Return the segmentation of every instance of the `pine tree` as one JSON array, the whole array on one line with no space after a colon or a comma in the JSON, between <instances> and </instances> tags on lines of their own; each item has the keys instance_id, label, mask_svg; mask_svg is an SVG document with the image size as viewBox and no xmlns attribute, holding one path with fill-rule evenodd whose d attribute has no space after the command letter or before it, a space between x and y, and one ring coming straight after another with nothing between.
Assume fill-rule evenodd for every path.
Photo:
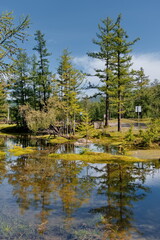
<instances>
[{"instance_id":1,"label":"pine tree","mask_svg":"<svg viewBox=\"0 0 160 240\"><path fill-rule=\"evenodd\" d=\"M51 79L49 69L49 61L47 57L51 55L48 51L46 47L46 42L44 39L44 34L40 33L42 32L38 30L35 34L35 39L37 43L37 44L33 49L33 50L37 51L38 55L38 71L39 75L38 84L39 105L40 110L47 105L47 101L50 96L51 90Z\"/></svg>"},{"instance_id":2,"label":"pine tree","mask_svg":"<svg viewBox=\"0 0 160 240\"><path fill-rule=\"evenodd\" d=\"M35 54L31 57L31 59L30 64L31 62L30 77L30 89L31 87L30 91L31 99L30 103L31 107L35 110L37 110L38 106L38 78L39 80L38 71L38 67L37 58Z\"/></svg>"},{"instance_id":3,"label":"pine tree","mask_svg":"<svg viewBox=\"0 0 160 240\"><path fill-rule=\"evenodd\" d=\"M125 100L125 96L127 92L132 86L133 76L131 76L131 72L130 68L132 64L131 59L133 58L128 54L132 51L131 47L138 39L138 38L133 41L127 41L128 37L126 33L122 27L121 26L121 15L119 15L115 26L114 29L115 35L113 41L113 46L112 44L113 50L112 67L112 71L114 75L114 95L116 100L117 106L118 129L118 131L121 131L121 116L124 111L123 110L123 105Z\"/></svg>"},{"instance_id":4,"label":"pine tree","mask_svg":"<svg viewBox=\"0 0 160 240\"><path fill-rule=\"evenodd\" d=\"M109 100L111 88L110 87L112 84L112 76L111 67L113 55L113 47L112 45L114 37L114 31L115 23L108 17L102 21L102 25L98 24L99 32L97 35L98 40L93 40L93 43L98 45L100 47L100 51L96 52L88 53L89 56L95 58L100 59L104 61L104 69L96 69L96 76L100 78L101 84L101 86L97 88L101 91L99 92L103 93L105 96L105 124L106 128L108 126L109 114Z\"/></svg>"},{"instance_id":5,"label":"pine tree","mask_svg":"<svg viewBox=\"0 0 160 240\"><path fill-rule=\"evenodd\" d=\"M26 123L23 114L21 116L20 109L20 108L28 103L30 103L30 96L29 77L29 72L28 74L29 66L29 59L26 52L21 50L20 50L18 56L17 54L17 58L15 59L13 67L14 67L14 74L11 75L9 82L10 95L11 97L12 105L11 109L12 115L17 124L24 127L26 126Z\"/></svg>"},{"instance_id":6,"label":"pine tree","mask_svg":"<svg viewBox=\"0 0 160 240\"><path fill-rule=\"evenodd\" d=\"M17 106L24 105L28 102L29 102L29 83L28 85L29 78L28 74L29 64L29 59L26 52L24 51L19 51L19 53L16 59L14 65L15 63L14 70L15 68L14 75L12 75L12 78L10 82L10 87L12 91L11 94L13 100L16 104Z\"/></svg>"}]
</instances>

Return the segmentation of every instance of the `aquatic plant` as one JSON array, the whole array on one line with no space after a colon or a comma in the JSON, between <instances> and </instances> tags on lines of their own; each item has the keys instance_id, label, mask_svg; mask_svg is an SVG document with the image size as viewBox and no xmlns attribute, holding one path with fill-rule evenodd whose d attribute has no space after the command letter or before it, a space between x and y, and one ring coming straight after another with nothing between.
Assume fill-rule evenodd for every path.
<instances>
[{"instance_id":1,"label":"aquatic plant","mask_svg":"<svg viewBox=\"0 0 160 240\"><path fill-rule=\"evenodd\" d=\"M31 154L35 152L36 150L33 148L29 147L23 148L20 146L14 146L14 148L9 150L10 153L16 156L26 155L27 154Z\"/></svg>"},{"instance_id":2,"label":"aquatic plant","mask_svg":"<svg viewBox=\"0 0 160 240\"><path fill-rule=\"evenodd\" d=\"M82 154L80 155L85 154L93 152L88 148L85 148L85 147L81 149L80 154Z\"/></svg>"},{"instance_id":3,"label":"aquatic plant","mask_svg":"<svg viewBox=\"0 0 160 240\"><path fill-rule=\"evenodd\" d=\"M56 159L70 160L71 161L77 160L89 162L107 162L124 161L135 162L146 161L143 159L141 159L129 156L119 155L114 155L107 153L91 152L87 152L83 154L59 154L53 153L48 155L49 158Z\"/></svg>"},{"instance_id":4,"label":"aquatic plant","mask_svg":"<svg viewBox=\"0 0 160 240\"><path fill-rule=\"evenodd\" d=\"M1 151L0 152L0 158L2 158L7 154L5 152Z\"/></svg>"},{"instance_id":5,"label":"aquatic plant","mask_svg":"<svg viewBox=\"0 0 160 240\"><path fill-rule=\"evenodd\" d=\"M63 137L55 137L57 138L50 139L49 142L53 144L61 144L69 142L70 140Z\"/></svg>"}]
</instances>

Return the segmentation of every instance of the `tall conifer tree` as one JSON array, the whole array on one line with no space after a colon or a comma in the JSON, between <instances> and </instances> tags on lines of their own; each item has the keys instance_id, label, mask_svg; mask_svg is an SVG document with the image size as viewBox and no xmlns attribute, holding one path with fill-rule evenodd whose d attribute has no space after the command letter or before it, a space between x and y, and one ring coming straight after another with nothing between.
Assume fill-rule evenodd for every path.
<instances>
[{"instance_id":1,"label":"tall conifer tree","mask_svg":"<svg viewBox=\"0 0 160 240\"><path fill-rule=\"evenodd\" d=\"M78 96L80 92L80 86L83 80L84 76L81 72L74 68L71 61L72 57L71 58L70 54L67 49L64 49L62 57L61 55L60 64L58 70L59 78L57 82L58 83L60 100L64 102L64 108L66 115L66 124L68 129L69 122L71 122L73 127L73 133L75 130L75 119L76 113L80 111L79 105L78 102Z\"/></svg>"},{"instance_id":2,"label":"tall conifer tree","mask_svg":"<svg viewBox=\"0 0 160 240\"><path fill-rule=\"evenodd\" d=\"M109 114L109 101L110 91L111 91L110 87L112 84L112 77L111 66L113 54L113 49L112 44L114 36L114 31L115 23L108 16L106 19L102 20L102 25L98 24L99 32L98 34L97 32L97 40L93 40L93 43L99 46L100 50L97 52L88 53L88 55L94 58L100 59L104 61L104 69L96 69L96 76L100 78L101 84L101 86L97 88L101 91L99 92L103 93L105 96L105 124L106 128L108 126Z\"/></svg>"},{"instance_id":3,"label":"tall conifer tree","mask_svg":"<svg viewBox=\"0 0 160 240\"><path fill-rule=\"evenodd\" d=\"M125 95L129 89L134 85L130 84L134 81L133 77L131 74L131 70L130 68L132 64L131 59L133 58L128 54L132 51L131 46L140 38L138 38L133 41L126 41L128 40L128 36L124 30L121 26L121 15L119 15L117 19L117 21L114 28L115 36L113 40L113 52L112 67L112 71L114 75L115 89L115 94L117 105L117 111L118 127L118 131L121 131L121 118L123 111L123 106L125 99Z\"/></svg>"},{"instance_id":4,"label":"tall conifer tree","mask_svg":"<svg viewBox=\"0 0 160 240\"><path fill-rule=\"evenodd\" d=\"M50 95L51 91L51 81L49 69L49 63L48 56L49 56L52 54L48 53L48 51L46 47L46 42L44 39L44 34L40 33L42 32L38 30L35 34L35 39L37 43L37 45L32 49L35 50L36 50L38 54L38 67L39 67L38 71L39 75L39 79L38 83L39 87L38 91L39 93L39 106L40 110L47 105L47 101Z\"/></svg>"},{"instance_id":5,"label":"tall conifer tree","mask_svg":"<svg viewBox=\"0 0 160 240\"><path fill-rule=\"evenodd\" d=\"M15 69L13 77L10 82L11 84L10 86L12 90L11 95L13 99L17 106L24 105L28 102L29 102L29 87L28 82L29 78L28 74L29 64L29 59L25 51L19 51L19 53L16 60L15 61L14 66L15 64L14 69Z\"/></svg>"}]
</instances>

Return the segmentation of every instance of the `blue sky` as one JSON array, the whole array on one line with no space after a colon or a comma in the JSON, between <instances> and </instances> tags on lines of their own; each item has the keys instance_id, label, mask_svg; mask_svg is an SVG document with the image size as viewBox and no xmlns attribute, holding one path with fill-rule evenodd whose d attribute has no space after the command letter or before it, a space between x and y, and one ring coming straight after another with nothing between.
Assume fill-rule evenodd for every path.
<instances>
[{"instance_id":1,"label":"blue sky","mask_svg":"<svg viewBox=\"0 0 160 240\"><path fill-rule=\"evenodd\" d=\"M47 46L52 55L50 58L51 64L51 68L54 72L58 65L58 59L64 48L68 48L72 53L75 58L75 63L80 67L91 72L91 68L96 67L99 62L87 58L86 53L90 51L97 51L97 46L92 43L92 39L95 37L98 30L97 26L103 18L110 17L116 20L116 18L120 12L122 15L122 24L129 36L131 40L140 37L141 40L136 43L133 47L133 55L134 67L137 68L143 67L147 75L149 75L151 79L158 78L160 79L160 12L160 0L98 0L28 0L1 0L0 11L13 11L17 21L21 15L30 15L31 23L30 29L27 31L32 35L24 46L28 50L29 54L33 53L32 49L35 45L34 34L36 30L40 30L45 34L45 38L47 42Z\"/></svg>"}]
</instances>

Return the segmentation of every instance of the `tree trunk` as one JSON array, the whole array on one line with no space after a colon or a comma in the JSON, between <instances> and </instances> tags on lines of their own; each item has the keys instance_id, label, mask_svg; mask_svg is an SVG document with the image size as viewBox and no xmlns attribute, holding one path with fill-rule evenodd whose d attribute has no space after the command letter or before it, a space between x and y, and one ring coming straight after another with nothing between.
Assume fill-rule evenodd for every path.
<instances>
[{"instance_id":1,"label":"tree trunk","mask_svg":"<svg viewBox=\"0 0 160 240\"><path fill-rule=\"evenodd\" d=\"M106 95L106 105L105 118L105 127L108 127L109 125L109 97L107 93Z\"/></svg>"}]
</instances>

